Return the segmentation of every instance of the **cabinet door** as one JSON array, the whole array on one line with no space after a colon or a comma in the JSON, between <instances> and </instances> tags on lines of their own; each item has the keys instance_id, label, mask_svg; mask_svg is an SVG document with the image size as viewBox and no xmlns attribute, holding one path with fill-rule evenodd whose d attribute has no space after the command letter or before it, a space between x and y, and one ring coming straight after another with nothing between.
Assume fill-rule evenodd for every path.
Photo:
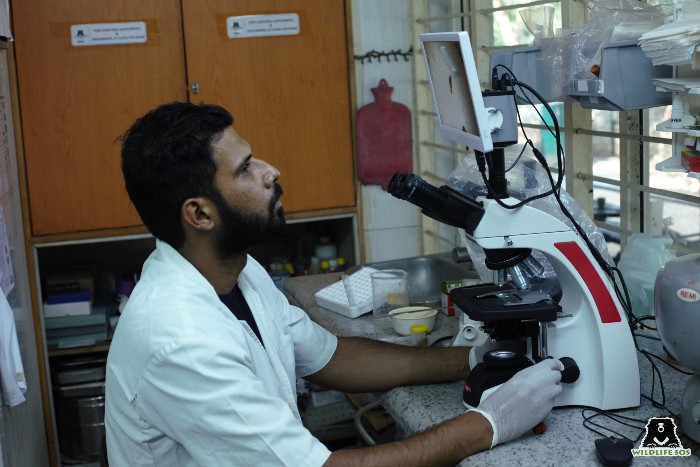
<instances>
[{"instance_id":1,"label":"cabinet door","mask_svg":"<svg viewBox=\"0 0 700 467\"><path fill-rule=\"evenodd\" d=\"M191 85L197 82L198 92L190 91L190 101L220 104L232 112L237 132L252 145L254 155L275 165L281 172L280 183L286 191L283 200L287 212L296 212L355 205L351 118L351 110L345 9L344 0L182 0L188 76ZM249 37L228 38L227 18L249 15L279 15L298 14L298 34ZM259 23L263 27L276 29L274 23ZM256 34L248 21L247 34Z\"/></svg>"},{"instance_id":2,"label":"cabinet door","mask_svg":"<svg viewBox=\"0 0 700 467\"><path fill-rule=\"evenodd\" d=\"M33 235L38 235L140 225L140 220L126 193L121 172L120 145L116 140L134 120L157 104L187 99L180 0L122 0L118 1L70 0L20 0L12 3L20 103ZM147 35L144 43L120 43L114 33L104 33L104 46L97 39L88 45L74 45L70 26L128 22L144 22ZM73 36L89 34L86 27L73 32Z\"/></svg>"}]
</instances>

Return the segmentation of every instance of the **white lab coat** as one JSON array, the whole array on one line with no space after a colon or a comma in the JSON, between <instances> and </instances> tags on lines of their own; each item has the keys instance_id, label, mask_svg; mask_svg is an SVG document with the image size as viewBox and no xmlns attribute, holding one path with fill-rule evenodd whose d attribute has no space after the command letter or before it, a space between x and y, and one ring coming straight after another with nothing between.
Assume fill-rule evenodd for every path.
<instances>
[{"instance_id":1,"label":"white lab coat","mask_svg":"<svg viewBox=\"0 0 700 467\"><path fill-rule=\"evenodd\" d=\"M290 305L262 267L251 256L237 281L254 316L264 343L264 348L246 322L238 320L220 300L210 283L172 247L158 240L156 248L144 265L142 277L129 299L114 336L107 361L105 424L110 466L200 466L271 465L310 466L324 464L331 452L302 426L296 403L296 375L305 376L322 369L330 360L337 346L337 338L310 320L304 311Z\"/></svg>"}]
</instances>

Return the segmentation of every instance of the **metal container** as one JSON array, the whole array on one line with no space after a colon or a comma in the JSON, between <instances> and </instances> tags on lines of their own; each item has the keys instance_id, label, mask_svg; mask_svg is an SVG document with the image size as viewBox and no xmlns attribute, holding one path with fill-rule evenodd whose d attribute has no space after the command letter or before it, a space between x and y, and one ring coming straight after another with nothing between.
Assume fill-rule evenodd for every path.
<instances>
[{"instance_id":1,"label":"metal container","mask_svg":"<svg viewBox=\"0 0 700 467\"><path fill-rule=\"evenodd\" d=\"M99 396L78 398L60 398L57 407L57 417L60 447L62 453L74 459L91 461L99 459L100 444L104 431L104 420L105 398L103 394Z\"/></svg>"},{"instance_id":2,"label":"metal container","mask_svg":"<svg viewBox=\"0 0 700 467\"><path fill-rule=\"evenodd\" d=\"M52 372L54 380L57 384L54 389L55 402L60 448L62 454L78 461L96 461L99 456L100 445L104 432L105 390L104 385L106 357L92 357L78 358L62 361L55 365Z\"/></svg>"},{"instance_id":3,"label":"metal container","mask_svg":"<svg viewBox=\"0 0 700 467\"><path fill-rule=\"evenodd\" d=\"M53 373L54 382L59 385L76 384L104 380L105 374L106 358L99 358L92 357L88 358L78 358L69 360L56 364Z\"/></svg>"},{"instance_id":4,"label":"metal container","mask_svg":"<svg viewBox=\"0 0 700 467\"><path fill-rule=\"evenodd\" d=\"M105 394L105 385L104 381L98 381L89 383L70 385L58 387L55 391L56 396L60 400L68 398L72 398L89 397L103 395Z\"/></svg>"}]
</instances>

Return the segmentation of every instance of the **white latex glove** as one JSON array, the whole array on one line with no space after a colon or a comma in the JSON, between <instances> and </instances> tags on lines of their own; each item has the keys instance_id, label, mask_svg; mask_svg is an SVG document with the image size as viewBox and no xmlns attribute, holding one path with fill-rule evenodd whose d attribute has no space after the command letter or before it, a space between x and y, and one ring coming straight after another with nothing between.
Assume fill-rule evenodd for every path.
<instances>
[{"instance_id":1,"label":"white latex glove","mask_svg":"<svg viewBox=\"0 0 700 467\"><path fill-rule=\"evenodd\" d=\"M564 368L563 364L557 359L546 359L541 362L518 372L514 376L481 402L477 408L472 410L481 413L491 424L493 428L493 436L491 448L499 444L505 443L520 436L540 423L553 408L554 400L562 391L561 382L561 372Z\"/></svg>"}]
</instances>

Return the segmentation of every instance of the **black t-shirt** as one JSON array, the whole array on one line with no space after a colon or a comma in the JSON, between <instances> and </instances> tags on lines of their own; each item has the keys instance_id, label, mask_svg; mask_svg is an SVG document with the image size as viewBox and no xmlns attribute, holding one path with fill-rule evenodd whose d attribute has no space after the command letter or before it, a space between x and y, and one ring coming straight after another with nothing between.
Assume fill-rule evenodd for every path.
<instances>
[{"instance_id":1,"label":"black t-shirt","mask_svg":"<svg viewBox=\"0 0 700 467\"><path fill-rule=\"evenodd\" d=\"M260 342L264 344L257 325L251 310L244 297L237 283L232 290L227 295L219 295L220 300L228 307L237 319L246 321L258 338Z\"/></svg>"}]
</instances>

